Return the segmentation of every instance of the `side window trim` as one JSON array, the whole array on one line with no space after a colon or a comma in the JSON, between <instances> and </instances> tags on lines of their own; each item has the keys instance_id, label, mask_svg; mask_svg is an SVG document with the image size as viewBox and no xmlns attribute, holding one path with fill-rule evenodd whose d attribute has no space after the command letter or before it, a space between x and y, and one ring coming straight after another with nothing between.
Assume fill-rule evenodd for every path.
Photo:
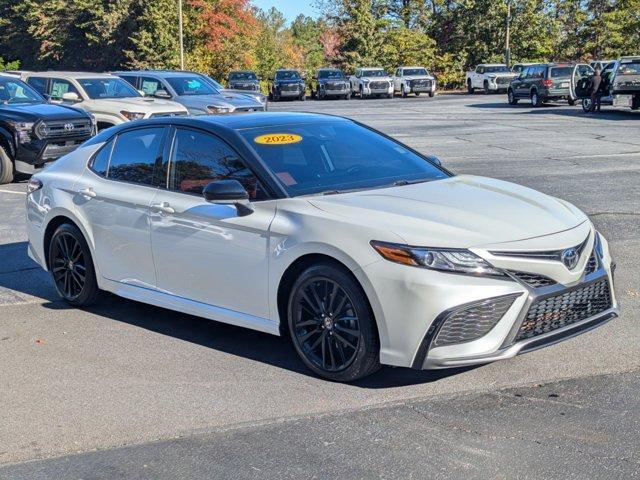
<instances>
[{"instance_id":1,"label":"side window trim","mask_svg":"<svg viewBox=\"0 0 640 480\"><path fill-rule=\"evenodd\" d=\"M181 126L173 126L170 128L171 132L164 138L167 139L170 135L172 140L165 143L169 146L167 166L166 179L167 190L174 193L196 196L201 196L200 194L182 191L175 188L171 183L171 178L173 173L174 157L174 150L175 140L179 130L186 130L195 132L203 135L207 135L214 138L225 146L239 158L244 165L253 175L267 198L259 200L251 200L252 203L262 201L274 199L267 188L265 188L264 183L250 163L246 161L245 157L243 156L224 139L218 135L209 131L189 126Z\"/></svg>"}]
</instances>

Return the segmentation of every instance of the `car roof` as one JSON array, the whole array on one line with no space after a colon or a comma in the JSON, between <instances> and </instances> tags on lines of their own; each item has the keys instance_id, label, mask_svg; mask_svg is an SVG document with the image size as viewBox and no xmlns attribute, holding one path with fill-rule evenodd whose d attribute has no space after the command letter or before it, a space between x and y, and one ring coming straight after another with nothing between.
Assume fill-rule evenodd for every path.
<instances>
[{"instance_id":1,"label":"car roof","mask_svg":"<svg viewBox=\"0 0 640 480\"><path fill-rule=\"evenodd\" d=\"M360 69L365 70L384 70L384 68L382 67L359 67Z\"/></svg>"},{"instance_id":2,"label":"car roof","mask_svg":"<svg viewBox=\"0 0 640 480\"><path fill-rule=\"evenodd\" d=\"M87 78L114 78L115 76L108 73L85 72L79 71L47 71L43 72L31 71L22 72L28 76L51 77L64 77L76 79Z\"/></svg>"},{"instance_id":3,"label":"car roof","mask_svg":"<svg viewBox=\"0 0 640 480\"><path fill-rule=\"evenodd\" d=\"M254 73L254 71L252 70L233 70L228 73Z\"/></svg>"},{"instance_id":4,"label":"car roof","mask_svg":"<svg viewBox=\"0 0 640 480\"><path fill-rule=\"evenodd\" d=\"M174 77L178 77L186 75L201 75L198 73L189 71L185 71L177 70L179 71L165 70L134 70L130 71L115 71L110 73L117 75L155 75L163 78Z\"/></svg>"},{"instance_id":5,"label":"car roof","mask_svg":"<svg viewBox=\"0 0 640 480\"><path fill-rule=\"evenodd\" d=\"M318 71L340 71L342 70L336 67L321 67L323 68L319 68Z\"/></svg>"},{"instance_id":6,"label":"car roof","mask_svg":"<svg viewBox=\"0 0 640 480\"><path fill-rule=\"evenodd\" d=\"M422 68L426 69L426 67L420 66L408 66L404 65L406 66L401 66L397 68L406 69L417 69Z\"/></svg>"}]
</instances>

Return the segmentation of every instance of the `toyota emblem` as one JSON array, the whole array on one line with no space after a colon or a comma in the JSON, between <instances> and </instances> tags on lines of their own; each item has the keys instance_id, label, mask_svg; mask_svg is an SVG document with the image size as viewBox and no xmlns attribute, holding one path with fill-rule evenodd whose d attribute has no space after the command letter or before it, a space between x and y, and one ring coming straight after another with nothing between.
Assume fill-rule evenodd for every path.
<instances>
[{"instance_id":1,"label":"toyota emblem","mask_svg":"<svg viewBox=\"0 0 640 480\"><path fill-rule=\"evenodd\" d=\"M577 264L579 259L578 251L574 248L570 248L565 250L561 252L561 259L564 265L571 271Z\"/></svg>"},{"instance_id":2,"label":"toyota emblem","mask_svg":"<svg viewBox=\"0 0 640 480\"><path fill-rule=\"evenodd\" d=\"M67 131L72 131L76 128L75 127L72 123L68 123L64 124L64 130Z\"/></svg>"}]
</instances>

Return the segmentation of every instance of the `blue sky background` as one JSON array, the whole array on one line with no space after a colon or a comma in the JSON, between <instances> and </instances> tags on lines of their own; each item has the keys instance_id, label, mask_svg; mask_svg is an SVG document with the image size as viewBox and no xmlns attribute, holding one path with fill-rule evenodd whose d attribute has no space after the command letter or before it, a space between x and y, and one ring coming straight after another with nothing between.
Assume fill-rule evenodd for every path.
<instances>
[{"instance_id":1,"label":"blue sky background","mask_svg":"<svg viewBox=\"0 0 640 480\"><path fill-rule=\"evenodd\" d=\"M252 3L261 9L266 10L272 7L275 7L284 14L289 22L301 13L315 18L318 17L318 12L313 8L311 0L306 1L302 0L252 0Z\"/></svg>"}]
</instances>

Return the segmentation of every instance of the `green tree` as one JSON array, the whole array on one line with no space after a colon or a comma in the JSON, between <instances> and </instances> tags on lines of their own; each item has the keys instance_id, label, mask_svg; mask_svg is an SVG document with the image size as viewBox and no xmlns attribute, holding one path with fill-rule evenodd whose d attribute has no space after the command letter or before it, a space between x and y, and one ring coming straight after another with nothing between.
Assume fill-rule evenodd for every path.
<instances>
[{"instance_id":1,"label":"green tree","mask_svg":"<svg viewBox=\"0 0 640 480\"><path fill-rule=\"evenodd\" d=\"M324 22L315 20L310 17L299 15L291 24L290 29L292 41L294 48L298 50L302 57L302 66L304 73L308 76L313 75L313 72L325 65L326 61L322 42L322 38L326 28Z\"/></svg>"}]
</instances>

